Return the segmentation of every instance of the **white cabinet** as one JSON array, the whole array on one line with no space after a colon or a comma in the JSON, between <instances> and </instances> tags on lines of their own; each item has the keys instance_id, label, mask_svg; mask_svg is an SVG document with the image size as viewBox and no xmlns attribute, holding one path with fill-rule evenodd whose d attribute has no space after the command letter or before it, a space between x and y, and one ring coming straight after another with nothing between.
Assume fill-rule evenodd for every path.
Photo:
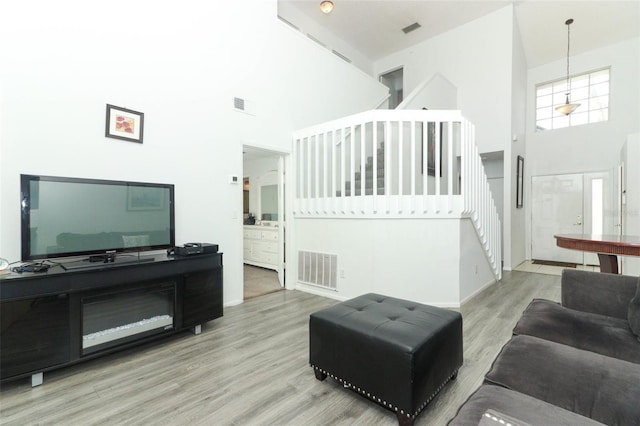
<instances>
[{"instance_id":1,"label":"white cabinet","mask_svg":"<svg viewBox=\"0 0 640 426\"><path fill-rule=\"evenodd\" d=\"M278 228L261 226L244 226L244 247L243 251L244 263L252 265L276 270L278 269L279 247L279 237Z\"/></svg>"}]
</instances>

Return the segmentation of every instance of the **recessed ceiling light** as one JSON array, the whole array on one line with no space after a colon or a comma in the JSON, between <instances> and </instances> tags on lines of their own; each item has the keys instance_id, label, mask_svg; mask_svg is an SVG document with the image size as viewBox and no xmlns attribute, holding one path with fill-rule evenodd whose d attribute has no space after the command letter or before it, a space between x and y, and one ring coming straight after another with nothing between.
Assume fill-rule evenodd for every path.
<instances>
[{"instance_id":1,"label":"recessed ceiling light","mask_svg":"<svg viewBox=\"0 0 640 426\"><path fill-rule=\"evenodd\" d=\"M332 1L328 0L325 0L320 3L320 9L323 13L328 14L332 12L334 5Z\"/></svg>"}]
</instances>

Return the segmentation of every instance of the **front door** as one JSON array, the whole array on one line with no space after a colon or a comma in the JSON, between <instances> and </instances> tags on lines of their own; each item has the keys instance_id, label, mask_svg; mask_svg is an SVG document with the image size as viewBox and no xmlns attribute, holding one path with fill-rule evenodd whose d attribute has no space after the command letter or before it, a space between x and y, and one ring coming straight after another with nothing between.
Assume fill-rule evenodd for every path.
<instances>
[{"instance_id":1,"label":"front door","mask_svg":"<svg viewBox=\"0 0 640 426\"><path fill-rule=\"evenodd\" d=\"M559 234L583 234L583 174L568 174L564 175L544 176L532 176L532 233L531 238L532 259L583 264L583 252L561 248L557 247L554 235Z\"/></svg>"},{"instance_id":2,"label":"front door","mask_svg":"<svg viewBox=\"0 0 640 426\"><path fill-rule=\"evenodd\" d=\"M599 265L596 253L571 250L557 247L554 234L591 234L595 235L614 234L620 231L616 227L619 210L616 206L616 188L615 171L611 172L596 172L548 176L537 176L532 178L532 259L565 262L589 265Z\"/></svg>"}]
</instances>

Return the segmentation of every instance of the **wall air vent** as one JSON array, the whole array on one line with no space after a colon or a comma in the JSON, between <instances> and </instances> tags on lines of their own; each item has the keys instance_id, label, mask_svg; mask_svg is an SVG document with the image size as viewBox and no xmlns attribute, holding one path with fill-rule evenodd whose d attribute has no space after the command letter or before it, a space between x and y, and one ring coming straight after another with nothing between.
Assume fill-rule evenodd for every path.
<instances>
[{"instance_id":1,"label":"wall air vent","mask_svg":"<svg viewBox=\"0 0 640 426\"><path fill-rule=\"evenodd\" d=\"M406 34L416 30L422 26L418 23L416 22L402 29L402 31Z\"/></svg>"},{"instance_id":2,"label":"wall air vent","mask_svg":"<svg viewBox=\"0 0 640 426\"><path fill-rule=\"evenodd\" d=\"M234 109L241 110L239 111L244 111L245 109L245 100L241 98L235 97L234 98L233 102L234 104Z\"/></svg>"},{"instance_id":3,"label":"wall air vent","mask_svg":"<svg viewBox=\"0 0 640 426\"><path fill-rule=\"evenodd\" d=\"M300 29L295 25L286 19L281 16L278 15L278 19L286 24L292 28L299 31Z\"/></svg>"},{"instance_id":4,"label":"wall air vent","mask_svg":"<svg viewBox=\"0 0 640 426\"><path fill-rule=\"evenodd\" d=\"M326 254L306 251L298 251L298 281L304 284L308 284L332 290L337 290L337 255Z\"/></svg>"},{"instance_id":5,"label":"wall air vent","mask_svg":"<svg viewBox=\"0 0 640 426\"><path fill-rule=\"evenodd\" d=\"M256 109L255 102L249 100L243 97L233 97L233 110L239 112L254 116L256 115Z\"/></svg>"},{"instance_id":6,"label":"wall air vent","mask_svg":"<svg viewBox=\"0 0 640 426\"><path fill-rule=\"evenodd\" d=\"M335 50L332 50L332 53L339 57L345 61L349 63L352 63L352 61L348 58L339 52Z\"/></svg>"},{"instance_id":7,"label":"wall air vent","mask_svg":"<svg viewBox=\"0 0 640 426\"><path fill-rule=\"evenodd\" d=\"M315 42L321 46L327 48L326 44L325 44L321 41L312 35L308 33L307 32L307 37Z\"/></svg>"}]
</instances>

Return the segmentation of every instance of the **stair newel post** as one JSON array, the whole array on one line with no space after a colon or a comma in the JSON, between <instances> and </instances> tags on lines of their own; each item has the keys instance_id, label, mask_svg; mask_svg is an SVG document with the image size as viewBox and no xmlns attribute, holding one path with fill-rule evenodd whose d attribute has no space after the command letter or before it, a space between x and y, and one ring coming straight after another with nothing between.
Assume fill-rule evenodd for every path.
<instances>
[{"instance_id":1,"label":"stair newel post","mask_svg":"<svg viewBox=\"0 0 640 426\"><path fill-rule=\"evenodd\" d=\"M337 175L336 152L336 148L337 134L338 132L336 128L331 132L332 136L330 143L331 157L331 193L333 202L332 205L332 213L337 215L337 201L338 203L337 194Z\"/></svg>"},{"instance_id":2,"label":"stair newel post","mask_svg":"<svg viewBox=\"0 0 640 426\"><path fill-rule=\"evenodd\" d=\"M361 132L360 149L360 196L361 194L360 203L360 209L362 214L366 213L366 197L365 199L366 191L366 129L366 122L363 121L360 125Z\"/></svg>"},{"instance_id":3,"label":"stair newel post","mask_svg":"<svg viewBox=\"0 0 640 426\"><path fill-rule=\"evenodd\" d=\"M415 141L416 135L415 129L416 123L413 119L410 123L410 149L411 173L410 177L411 193L411 213L414 214L416 209L415 207L416 201L416 166L415 168L416 160L416 145Z\"/></svg>"},{"instance_id":4,"label":"stair newel post","mask_svg":"<svg viewBox=\"0 0 640 426\"><path fill-rule=\"evenodd\" d=\"M324 131L322 135L323 135L322 151L323 153L323 175L322 173L323 181L323 192L322 196L323 200L323 213L327 215L329 208L328 204L329 194L329 187L328 189L329 181L329 167L328 152L329 136L329 132Z\"/></svg>"},{"instance_id":5,"label":"stair newel post","mask_svg":"<svg viewBox=\"0 0 640 426\"><path fill-rule=\"evenodd\" d=\"M378 121L373 120L372 125L372 149L373 163L372 167L373 203L373 213L376 214L377 213L378 193L378 177L377 173L378 163L377 149L378 143Z\"/></svg>"},{"instance_id":6,"label":"stair newel post","mask_svg":"<svg viewBox=\"0 0 640 426\"><path fill-rule=\"evenodd\" d=\"M421 161L421 165L423 185L423 213L425 214L429 212L429 208L428 197L429 193L428 178L428 121L423 118L421 122L421 135L422 145L421 150L422 154ZM423 112L424 115L427 115L427 112Z\"/></svg>"},{"instance_id":7,"label":"stair newel post","mask_svg":"<svg viewBox=\"0 0 640 426\"><path fill-rule=\"evenodd\" d=\"M387 215L390 211L390 198L392 185L391 180L391 170L390 170L392 158L391 152L392 138L391 125L391 121L387 120L385 123L386 127L385 129L384 148L384 159L383 157L384 165L385 194L385 212Z\"/></svg>"},{"instance_id":8,"label":"stair newel post","mask_svg":"<svg viewBox=\"0 0 640 426\"><path fill-rule=\"evenodd\" d=\"M339 143L340 147L340 153L341 171L340 176L341 198L341 204L340 211L343 215L345 212L346 182L345 173L346 170L345 165L345 134L344 127L340 127L340 139Z\"/></svg>"},{"instance_id":9,"label":"stair newel post","mask_svg":"<svg viewBox=\"0 0 640 426\"><path fill-rule=\"evenodd\" d=\"M350 155L349 162L349 176L350 178L349 183L350 189L349 196L350 194L349 201L350 213L353 214L355 213L355 198L356 194L355 187L355 177L356 157L355 153L356 137L356 126L352 125L350 128L349 143L349 151Z\"/></svg>"},{"instance_id":10,"label":"stair newel post","mask_svg":"<svg viewBox=\"0 0 640 426\"><path fill-rule=\"evenodd\" d=\"M398 167L398 196L404 195L403 194L403 164L404 136L403 121L397 121L398 131L398 159L397 163ZM398 206L398 213L402 213L402 205L399 201L397 208ZM402 198L398 197L398 201Z\"/></svg>"},{"instance_id":11,"label":"stair newel post","mask_svg":"<svg viewBox=\"0 0 640 426\"><path fill-rule=\"evenodd\" d=\"M447 144L446 142L447 150L447 182L448 204L448 209L447 213L450 214L453 212L453 185L455 177L453 165L454 152L453 137L453 124L450 118L449 121L445 122L447 130Z\"/></svg>"},{"instance_id":12,"label":"stair newel post","mask_svg":"<svg viewBox=\"0 0 640 426\"><path fill-rule=\"evenodd\" d=\"M319 189L319 155L320 133L313 136L313 160L314 166L312 178L312 185L313 191L312 195L313 199L313 209L316 215L320 214L319 213L320 194Z\"/></svg>"}]
</instances>

